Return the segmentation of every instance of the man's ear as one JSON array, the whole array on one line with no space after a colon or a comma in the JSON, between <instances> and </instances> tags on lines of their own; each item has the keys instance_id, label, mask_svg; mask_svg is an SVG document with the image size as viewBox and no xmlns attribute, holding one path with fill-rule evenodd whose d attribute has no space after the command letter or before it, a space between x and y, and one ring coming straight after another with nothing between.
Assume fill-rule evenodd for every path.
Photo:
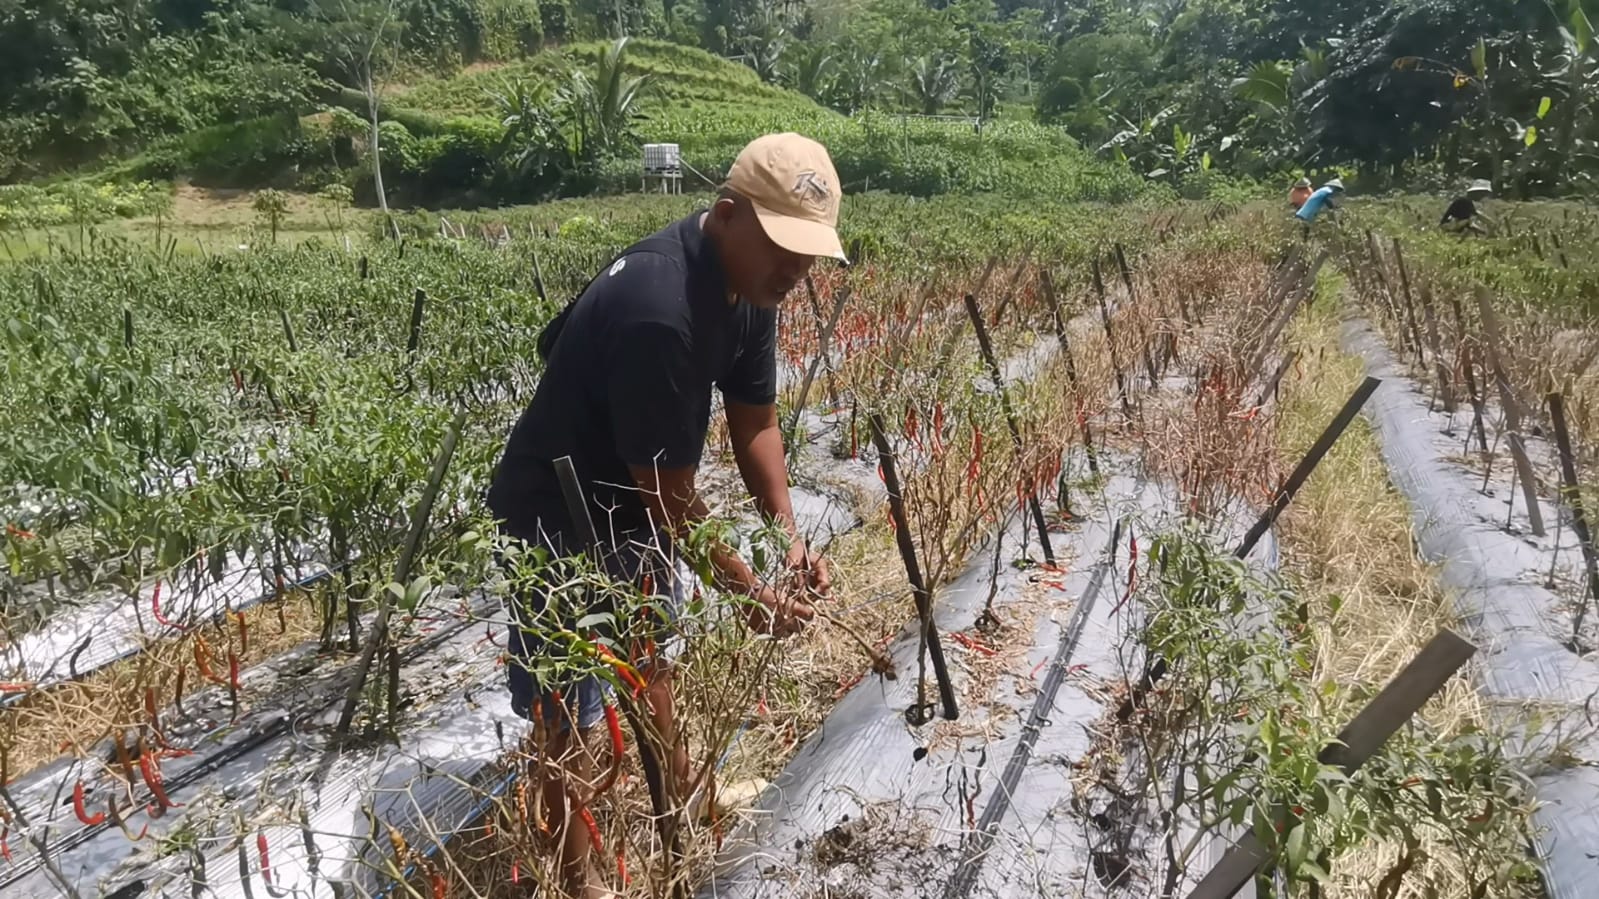
<instances>
[{"instance_id":1,"label":"man's ear","mask_svg":"<svg viewBox=\"0 0 1599 899\"><path fill-rule=\"evenodd\" d=\"M734 198L724 196L717 199L710 210L711 216L724 226L732 223L737 214L738 204Z\"/></svg>"}]
</instances>

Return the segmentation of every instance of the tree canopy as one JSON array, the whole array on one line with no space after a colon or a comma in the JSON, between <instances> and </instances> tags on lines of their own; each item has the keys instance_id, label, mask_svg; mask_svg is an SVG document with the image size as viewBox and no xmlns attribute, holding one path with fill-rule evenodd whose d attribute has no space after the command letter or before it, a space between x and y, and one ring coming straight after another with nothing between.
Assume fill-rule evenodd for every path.
<instances>
[{"instance_id":1,"label":"tree canopy","mask_svg":"<svg viewBox=\"0 0 1599 899\"><path fill-rule=\"evenodd\" d=\"M1257 179L1336 170L1376 185L1443 185L1471 177L1493 178L1507 192L1560 195L1594 190L1599 171L1599 53L1592 36L1599 0L1335 0L1311 5L1280 0L224 0L0 0L0 177L11 180L74 165L155 137L315 107L333 91L365 88L350 35L379 38L383 61L398 71L437 71L533 54L551 43L632 35L695 45L746 65L768 83L791 88L843 113L957 114L982 119L1037 119L1086 147L1177 185L1213 170ZM362 26L377 5L393 12L380 35Z\"/></svg>"}]
</instances>

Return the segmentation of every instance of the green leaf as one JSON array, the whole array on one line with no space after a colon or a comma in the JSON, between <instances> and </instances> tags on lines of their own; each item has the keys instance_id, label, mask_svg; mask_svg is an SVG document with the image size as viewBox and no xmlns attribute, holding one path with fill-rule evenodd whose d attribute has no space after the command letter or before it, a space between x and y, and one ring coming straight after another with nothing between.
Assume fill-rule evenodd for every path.
<instances>
[{"instance_id":1,"label":"green leaf","mask_svg":"<svg viewBox=\"0 0 1599 899\"><path fill-rule=\"evenodd\" d=\"M1524 145L1531 148L1537 141L1538 137L1536 125L1527 125L1523 138Z\"/></svg>"},{"instance_id":2,"label":"green leaf","mask_svg":"<svg viewBox=\"0 0 1599 899\"><path fill-rule=\"evenodd\" d=\"M1290 85L1291 73L1287 65L1278 61L1262 61L1254 66L1247 75L1234 81L1232 85L1233 90L1240 98L1266 106L1276 111L1286 109L1291 103Z\"/></svg>"},{"instance_id":3,"label":"green leaf","mask_svg":"<svg viewBox=\"0 0 1599 899\"><path fill-rule=\"evenodd\" d=\"M1487 74L1486 59L1486 45L1484 40L1480 38L1471 51L1471 61L1478 80L1486 79Z\"/></svg>"},{"instance_id":4,"label":"green leaf","mask_svg":"<svg viewBox=\"0 0 1599 899\"><path fill-rule=\"evenodd\" d=\"M1305 860L1298 869L1298 873L1318 882L1324 882L1328 880L1329 876L1328 872L1313 861Z\"/></svg>"},{"instance_id":5,"label":"green leaf","mask_svg":"<svg viewBox=\"0 0 1599 899\"><path fill-rule=\"evenodd\" d=\"M1209 172L1212 166L1212 159L1210 154L1207 150L1202 156L1200 165L1202 171Z\"/></svg>"},{"instance_id":6,"label":"green leaf","mask_svg":"<svg viewBox=\"0 0 1599 899\"><path fill-rule=\"evenodd\" d=\"M614 615L610 613L595 613L582 617L576 624L576 629L581 632L585 632L602 625L611 625L615 619Z\"/></svg>"},{"instance_id":7,"label":"green leaf","mask_svg":"<svg viewBox=\"0 0 1599 899\"><path fill-rule=\"evenodd\" d=\"M1285 851L1287 863L1290 871L1298 871L1307 861L1306 828L1300 824L1290 830L1287 836Z\"/></svg>"},{"instance_id":8,"label":"green leaf","mask_svg":"<svg viewBox=\"0 0 1599 899\"><path fill-rule=\"evenodd\" d=\"M1592 24L1581 4L1574 2L1570 22L1571 33L1575 44L1578 55L1585 55L1592 40L1593 34Z\"/></svg>"},{"instance_id":9,"label":"green leaf","mask_svg":"<svg viewBox=\"0 0 1599 899\"><path fill-rule=\"evenodd\" d=\"M1551 109L1552 101L1550 97L1545 96L1541 100L1536 114L1537 118L1541 120L1545 118Z\"/></svg>"}]
</instances>

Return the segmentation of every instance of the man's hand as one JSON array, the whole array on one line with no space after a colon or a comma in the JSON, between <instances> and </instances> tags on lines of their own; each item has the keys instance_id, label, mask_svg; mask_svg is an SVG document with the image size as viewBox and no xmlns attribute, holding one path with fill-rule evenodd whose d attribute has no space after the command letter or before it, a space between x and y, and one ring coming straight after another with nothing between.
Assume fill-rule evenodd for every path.
<instances>
[{"instance_id":1,"label":"man's hand","mask_svg":"<svg viewBox=\"0 0 1599 899\"><path fill-rule=\"evenodd\" d=\"M755 604L747 607L746 620L750 627L760 633L770 634L777 637L787 637L799 633L816 614L810 604L791 591L779 591L768 585L751 590L749 595L755 600Z\"/></svg>"},{"instance_id":2,"label":"man's hand","mask_svg":"<svg viewBox=\"0 0 1599 899\"><path fill-rule=\"evenodd\" d=\"M790 545L785 562L785 572L788 576L790 587L803 596L815 595L821 597L829 597L831 586L830 573L825 559L819 555L811 553L803 539L796 537Z\"/></svg>"}]
</instances>

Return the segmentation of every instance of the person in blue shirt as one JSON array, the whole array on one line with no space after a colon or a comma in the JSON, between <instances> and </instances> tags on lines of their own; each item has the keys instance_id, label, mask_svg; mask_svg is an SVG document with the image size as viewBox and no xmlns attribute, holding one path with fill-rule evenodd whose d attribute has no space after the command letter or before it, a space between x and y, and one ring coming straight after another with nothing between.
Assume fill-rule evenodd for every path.
<instances>
[{"instance_id":1,"label":"person in blue shirt","mask_svg":"<svg viewBox=\"0 0 1599 899\"><path fill-rule=\"evenodd\" d=\"M1340 195L1345 187L1340 179L1335 177L1322 187L1311 194L1295 214L1296 217L1307 225L1317 217L1323 208L1336 209L1337 205L1333 202L1335 195Z\"/></svg>"}]
</instances>

